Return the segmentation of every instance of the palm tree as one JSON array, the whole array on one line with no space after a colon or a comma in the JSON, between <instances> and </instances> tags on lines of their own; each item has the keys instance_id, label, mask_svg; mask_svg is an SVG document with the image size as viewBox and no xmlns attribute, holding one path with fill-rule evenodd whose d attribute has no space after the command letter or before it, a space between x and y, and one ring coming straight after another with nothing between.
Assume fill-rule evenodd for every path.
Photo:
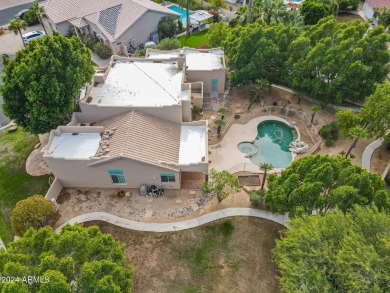
<instances>
[{"instance_id":1,"label":"palm tree","mask_svg":"<svg viewBox=\"0 0 390 293\"><path fill-rule=\"evenodd\" d=\"M352 144L345 155L346 159L348 157L352 150L356 145L359 139L367 139L369 136L368 131L363 128L358 126L353 128L352 128L349 133L349 137L355 140L353 142Z\"/></svg>"},{"instance_id":2,"label":"palm tree","mask_svg":"<svg viewBox=\"0 0 390 293\"><path fill-rule=\"evenodd\" d=\"M34 2L29 6L28 10L28 14L34 17L37 17L45 32L47 35L47 31L45 27L43 22L43 18L46 18L44 7L40 6L39 6L38 2Z\"/></svg>"},{"instance_id":3,"label":"palm tree","mask_svg":"<svg viewBox=\"0 0 390 293\"><path fill-rule=\"evenodd\" d=\"M196 3L195 0L179 0L178 2L179 6L186 9L186 36L189 36L190 34L190 30L189 32L190 26L189 9L190 4L191 6L195 4Z\"/></svg>"},{"instance_id":4,"label":"palm tree","mask_svg":"<svg viewBox=\"0 0 390 293\"><path fill-rule=\"evenodd\" d=\"M321 107L319 105L315 105L311 107L310 108L311 112L312 111L311 121L309 122L312 124L314 120L314 118L317 112L321 110Z\"/></svg>"},{"instance_id":5,"label":"palm tree","mask_svg":"<svg viewBox=\"0 0 390 293\"><path fill-rule=\"evenodd\" d=\"M22 40L23 45L26 46L26 45L23 39L21 29L26 30L27 27L27 23L23 20L19 18L15 18L11 20L8 28L9 30L14 32L15 35L19 34Z\"/></svg>"},{"instance_id":6,"label":"palm tree","mask_svg":"<svg viewBox=\"0 0 390 293\"><path fill-rule=\"evenodd\" d=\"M281 18L286 12L286 6L283 2L283 0L257 0L255 4L256 8L260 11L260 13L263 17L263 19L268 26L273 18L276 22L280 22Z\"/></svg>"},{"instance_id":7,"label":"palm tree","mask_svg":"<svg viewBox=\"0 0 390 293\"><path fill-rule=\"evenodd\" d=\"M380 8L374 8L374 19L375 17L378 21L378 24L384 26L387 32L390 25L390 9L384 6Z\"/></svg>"},{"instance_id":8,"label":"palm tree","mask_svg":"<svg viewBox=\"0 0 390 293\"><path fill-rule=\"evenodd\" d=\"M266 182L267 172L273 169L274 168L272 164L268 163L261 163L259 166L260 170L264 171L263 179L262 181L261 190L265 189L264 188L265 182Z\"/></svg>"}]
</instances>

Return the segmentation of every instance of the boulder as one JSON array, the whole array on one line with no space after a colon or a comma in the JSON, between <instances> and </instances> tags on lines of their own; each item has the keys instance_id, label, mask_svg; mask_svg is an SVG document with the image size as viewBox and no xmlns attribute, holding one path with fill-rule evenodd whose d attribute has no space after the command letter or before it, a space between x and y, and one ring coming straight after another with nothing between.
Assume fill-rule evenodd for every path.
<instances>
[{"instance_id":1,"label":"boulder","mask_svg":"<svg viewBox=\"0 0 390 293\"><path fill-rule=\"evenodd\" d=\"M241 109L237 109L235 112L235 114L243 114L243 110Z\"/></svg>"},{"instance_id":2,"label":"boulder","mask_svg":"<svg viewBox=\"0 0 390 293\"><path fill-rule=\"evenodd\" d=\"M13 126L11 126L8 130L8 132L14 132L19 128L15 125Z\"/></svg>"}]
</instances>

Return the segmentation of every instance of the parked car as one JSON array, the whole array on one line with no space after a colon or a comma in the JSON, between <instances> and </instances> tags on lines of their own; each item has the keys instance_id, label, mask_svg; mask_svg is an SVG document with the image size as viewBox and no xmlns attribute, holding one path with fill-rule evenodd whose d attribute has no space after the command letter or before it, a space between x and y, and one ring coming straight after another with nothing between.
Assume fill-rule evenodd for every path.
<instances>
[{"instance_id":1,"label":"parked car","mask_svg":"<svg viewBox=\"0 0 390 293\"><path fill-rule=\"evenodd\" d=\"M13 17L18 18L19 18L27 22L28 26L30 26L35 25L39 23L38 17L29 15L27 12L28 12L28 9L25 9L20 11Z\"/></svg>"},{"instance_id":2,"label":"parked car","mask_svg":"<svg viewBox=\"0 0 390 293\"><path fill-rule=\"evenodd\" d=\"M25 9L20 11L15 15L15 18L19 18L24 19L24 15L28 10L29 9Z\"/></svg>"},{"instance_id":3,"label":"parked car","mask_svg":"<svg viewBox=\"0 0 390 293\"><path fill-rule=\"evenodd\" d=\"M42 31L33 31L22 35L24 43L27 44L33 40L39 38L44 38L42 37L46 34Z\"/></svg>"}]
</instances>

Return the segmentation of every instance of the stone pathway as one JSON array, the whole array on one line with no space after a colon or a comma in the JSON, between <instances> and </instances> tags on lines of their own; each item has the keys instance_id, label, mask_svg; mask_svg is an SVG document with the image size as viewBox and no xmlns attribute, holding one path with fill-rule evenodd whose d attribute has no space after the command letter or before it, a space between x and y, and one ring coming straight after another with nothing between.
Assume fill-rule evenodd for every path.
<instances>
[{"instance_id":1,"label":"stone pathway","mask_svg":"<svg viewBox=\"0 0 390 293\"><path fill-rule=\"evenodd\" d=\"M266 219L280 224L288 228L288 224L289 219L288 215L276 214L266 211L249 208L225 208L227 209L220 210L200 216L196 218L178 222L162 223L141 222L122 218L116 216L108 213L100 212L87 213L71 219L56 229L55 231L59 233L64 225L69 224L82 223L92 221L103 221L127 229L148 232L174 232L193 228L224 218L236 216L246 216Z\"/></svg>"},{"instance_id":2,"label":"stone pathway","mask_svg":"<svg viewBox=\"0 0 390 293\"><path fill-rule=\"evenodd\" d=\"M39 147L31 152L26 162L26 170L29 175L34 176L39 176L44 175L49 173L49 168L43 158L43 154L41 152L41 147Z\"/></svg>"},{"instance_id":3,"label":"stone pathway","mask_svg":"<svg viewBox=\"0 0 390 293\"><path fill-rule=\"evenodd\" d=\"M362 168L364 168L370 171L371 163L371 158L373 153L376 149L382 145L383 141L384 140L378 139L380 140L376 140L369 144L364 150L362 156Z\"/></svg>"}]
</instances>

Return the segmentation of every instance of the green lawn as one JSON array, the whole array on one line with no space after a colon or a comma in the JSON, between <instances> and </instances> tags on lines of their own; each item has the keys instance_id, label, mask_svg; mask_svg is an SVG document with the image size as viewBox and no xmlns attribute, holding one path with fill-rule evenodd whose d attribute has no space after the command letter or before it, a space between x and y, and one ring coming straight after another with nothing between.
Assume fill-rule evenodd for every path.
<instances>
[{"instance_id":1,"label":"green lawn","mask_svg":"<svg viewBox=\"0 0 390 293\"><path fill-rule=\"evenodd\" d=\"M353 14L349 13L344 13L342 12L338 14L335 18L338 22L344 23L351 22L357 20L364 22L364 20L358 15Z\"/></svg>"},{"instance_id":2,"label":"green lawn","mask_svg":"<svg viewBox=\"0 0 390 293\"><path fill-rule=\"evenodd\" d=\"M20 128L15 132L9 133L5 130L0 131L0 236L5 243L11 242L13 236L11 226L11 212L17 201L24 199L33 194L40 194L44 195L49 187L48 182L48 176L33 177L27 174L25 170L25 162L34 147L38 142L38 137L25 132Z\"/></svg>"},{"instance_id":3,"label":"green lawn","mask_svg":"<svg viewBox=\"0 0 390 293\"><path fill-rule=\"evenodd\" d=\"M183 47L185 46L188 47L194 48L198 47L202 45L207 45L206 34L207 36L208 29L207 29L200 32L196 34L193 34L188 37L185 35L179 37L178 39Z\"/></svg>"}]
</instances>

